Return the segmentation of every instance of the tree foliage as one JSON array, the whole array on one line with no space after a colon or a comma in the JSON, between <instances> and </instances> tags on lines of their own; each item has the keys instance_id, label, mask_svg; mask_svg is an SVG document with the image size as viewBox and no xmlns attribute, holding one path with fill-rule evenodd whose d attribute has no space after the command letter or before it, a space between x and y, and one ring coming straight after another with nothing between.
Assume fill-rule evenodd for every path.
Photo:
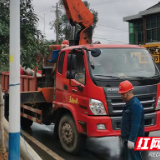
<instances>
[{"instance_id":1,"label":"tree foliage","mask_svg":"<svg viewBox=\"0 0 160 160\"><path fill-rule=\"evenodd\" d=\"M45 52L44 49L45 51L43 40L43 36L41 32L37 28L38 19L36 13L35 15L34 10L31 1L33 0L21 0L20 7L20 21L21 27L20 25L21 33L21 62L22 66L33 68L37 65L35 58L40 52ZM9 0L4 0L6 1L0 2L0 49L0 53L1 71L3 68L3 70L8 68L9 46Z\"/></svg>"},{"instance_id":2,"label":"tree foliage","mask_svg":"<svg viewBox=\"0 0 160 160\"><path fill-rule=\"evenodd\" d=\"M0 67L5 66L6 62L8 62L9 45L9 20L8 22L9 16L9 9L8 11L9 6L9 2L4 3L0 2Z\"/></svg>"},{"instance_id":3,"label":"tree foliage","mask_svg":"<svg viewBox=\"0 0 160 160\"><path fill-rule=\"evenodd\" d=\"M60 42L65 39L69 40L70 39L71 31L71 26L69 21L68 20L66 13L64 9L63 4L62 0L59 0L59 7L60 9L58 11L59 19L58 23L58 27L59 31L58 29L59 40ZM93 9L90 8L90 4L86 1L82 2L84 3L86 7L90 10L94 17L93 24L93 30L94 32L94 28L95 28L98 21L98 12ZM54 29L55 33L56 31L56 27L57 21L54 21L50 22L51 29ZM82 28L79 26L77 26L77 32ZM63 9L61 9L62 7Z\"/></svg>"}]
</instances>

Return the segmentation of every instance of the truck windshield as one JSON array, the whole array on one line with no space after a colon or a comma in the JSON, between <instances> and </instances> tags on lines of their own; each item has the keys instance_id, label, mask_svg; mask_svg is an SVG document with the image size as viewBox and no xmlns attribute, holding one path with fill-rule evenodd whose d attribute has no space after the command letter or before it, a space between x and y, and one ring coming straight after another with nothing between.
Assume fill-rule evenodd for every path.
<instances>
[{"instance_id":1,"label":"truck windshield","mask_svg":"<svg viewBox=\"0 0 160 160\"><path fill-rule=\"evenodd\" d=\"M93 76L98 77L116 78L127 77L135 78L139 77L146 78L153 77L157 75L158 75L158 71L156 68L151 56L147 50L143 49L136 49L126 48L128 49L120 48L113 49L108 48L110 49L101 49L101 54L97 57L93 57L90 52L89 54L89 58L91 66L91 71Z\"/></svg>"}]
</instances>

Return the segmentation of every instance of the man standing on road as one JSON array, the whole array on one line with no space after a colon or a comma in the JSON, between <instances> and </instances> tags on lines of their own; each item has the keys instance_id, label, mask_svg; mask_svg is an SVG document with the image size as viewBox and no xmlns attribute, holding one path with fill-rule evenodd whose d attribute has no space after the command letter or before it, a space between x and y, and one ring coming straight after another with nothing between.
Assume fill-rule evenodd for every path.
<instances>
[{"instance_id":1,"label":"man standing on road","mask_svg":"<svg viewBox=\"0 0 160 160\"><path fill-rule=\"evenodd\" d=\"M144 110L138 99L134 96L133 92L132 92L134 88L133 87L131 83L127 80L122 82L121 82L119 86L119 92L117 93L120 93L123 100L126 103L124 107L122 116L121 125L121 135L122 141L124 145L125 153L125 160L142 160L141 152L139 151L134 151L134 146L138 137L143 137L144 135Z\"/></svg>"}]
</instances>

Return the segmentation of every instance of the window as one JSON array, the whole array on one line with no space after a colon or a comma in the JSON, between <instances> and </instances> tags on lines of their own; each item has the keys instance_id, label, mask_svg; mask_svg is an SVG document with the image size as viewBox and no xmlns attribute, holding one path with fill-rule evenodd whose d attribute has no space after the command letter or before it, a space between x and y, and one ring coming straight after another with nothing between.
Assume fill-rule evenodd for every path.
<instances>
[{"instance_id":1,"label":"window","mask_svg":"<svg viewBox=\"0 0 160 160\"><path fill-rule=\"evenodd\" d=\"M160 27L158 28L157 29L157 40L160 41Z\"/></svg>"},{"instance_id":2,"label":"window","mask_svg":"<svg viewBox=\"0 0 160 160\"><path fill-rule=\"evenodd\" d=\"M134 34L130 34L130 44L134 44Z\"/></svg>"},{"instance_id":3,"label":"window","mask_svg":"<svg viewBox=\"0 0 160 160\"><path fill-rule=\"evenodd\" d=\"M63 66L64 59L65 55L65 52L62 52L60 55L58 65L58 72L62 74Z\"/></svg>"},{"instance_id":4,"label":"window","mask_svg":"<svg viewBox=\"0 0 160 160\"><path fill-rule=\"evenodd\" d=\"M147 34L147 42L153 42L160 41L159 35L160 33L160 15L152 15L146 18L146 28L147 32L146 30Z\"/></svg>"},{"instance_id":5,"label":"window","mask_svg":"<svg viewBox=\"0 0 160 160\"><path fill-rule=\"evenodd\" d=\"M141 49L123 48L103 48L100 56L96 57L92 57L91 53L89 59L91 65L90 69L93 76L98 78L98 77L103 79L103 78L107 79L106 78L110 79L113 77L118 78L123 77L127 78L146 77L151 77L157 74L158 71L157 70L155 67L154 63L151 56L147 50L145 49Z\"/></svg>"},{"instance_id":6,"label":"window","mask_svg":"<svg viewBox=\"0 0 160 160\"><path fill-rule=\"evenodd\" d=\"M77 65L76 69L75 80L78 81L78 82L83 84L84 86L85 84L85 67L84 63L83 54L79 53L76 53L76 61Z\"/></svg>"},{"instance_id":7,"label":"window","mask_svg":"<svg viewBox=\"0 0 160 160\"><path fill-rule=\"evenodd\" d=\"M149 42L150 41L152 36L151 35L151 30L147 30L147 42Z\"/></svg>"},{"instance_id":8,"label":"window","mask_svg":"<svg viewBox=\"0 0 160 160\"><path fill-rule=\"evenodd\" d=\"M142 19L137 19L139 20L135 20L129 23L129 28L130 40L130 44L142 44L143 40L143 23Z\"/></svg>"}]
</instances>

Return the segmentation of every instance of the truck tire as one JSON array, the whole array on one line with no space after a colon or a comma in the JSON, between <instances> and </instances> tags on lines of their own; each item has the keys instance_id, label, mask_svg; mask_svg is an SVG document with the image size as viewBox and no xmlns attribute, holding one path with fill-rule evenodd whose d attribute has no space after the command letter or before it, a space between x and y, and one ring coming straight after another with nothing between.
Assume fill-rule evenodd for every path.
<instances>
[{"instance_id":1,"label":"truck tire","mask_svg":"<svg viewBox=\"0 0 160 160\"><path fill-rule=\"evenodd\" d=\"M67 115L62 116L59 123L58 132L60 142L63 149L67 152L73 154L77 154L80 150L81 149L83 144L81 144L85 142L85 138L80 134L78 133L77 128L73 119L71 115L67 114Z\"/></svg>"},{"instance_id":2,"label":"truck tire","mask_svg":"<svg viewBox=\"0 0 160 160\"><path fill-rule=\"evenodd\" d=\"M10 95L6 94L4 96L4 117L7 118L5 119L9 121L9 96Z\"/></svg>"},{"instance_id":3,"label":"truck tire","mask_svg":"<svg viewBox=\"0 0 160 160\"><path fill-rule=\"evenodd\" d=\"M25 118L23 117L21 117L21 126L23 129L27 129L30 128L33 123L33 121Z\"/></svg>"}]
</instances>

